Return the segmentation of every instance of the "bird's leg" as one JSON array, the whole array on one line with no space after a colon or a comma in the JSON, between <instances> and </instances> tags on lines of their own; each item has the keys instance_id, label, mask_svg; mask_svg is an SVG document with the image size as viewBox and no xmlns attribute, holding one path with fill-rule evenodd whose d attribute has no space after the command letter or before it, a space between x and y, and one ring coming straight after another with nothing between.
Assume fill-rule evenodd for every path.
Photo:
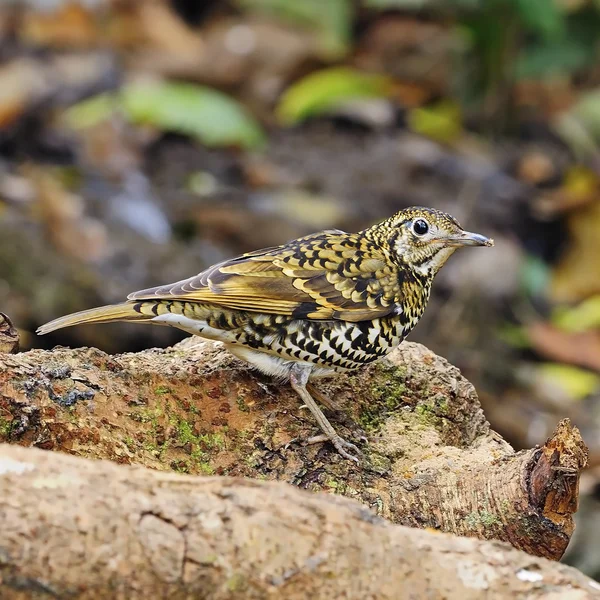
<instances>
[{"instance_id":1,"label":"bird's leg","mask_svg":"<svg viewBox=\"0 0 600 600\"><path fill-rule=\"evenodd\" d=\"M350 449L361 455L360 449L337 434L335 430L318 406L306 387L311 370L310 366L300 365L296 363L292 367L290 374L290 382L292 387L312 413L320 427L327 437L333 444L336 449L343 457L358 463L358 458L347 452L345 448Z\"/></svg>"},{"instance_id":2,"label":"bird's leg","mask_svg":"<svg viewBox=\"0 0 600 600\"><path fill-rule=\"evenodd\" d=\"M327 408L332 411L338 412L340 409L340 407L336 405L336 403L332 401L326 396L316 389L314 385L307 383L306 387L309 393L319 402Z\"/></svg>"},{"instance_id":3,"label":"bird's leg","mask_svg":"<svg viewBox=\"0 0 600 600\"><path fill-rule=\"evenodd\" d=\"M319 402L324 405L330 410L337 412L341 410L340 406L318 390L314 385L307 383L306 387L310 394ZM310 444L316 443L324 441L323 435L314 436L306 441ZM363 432L359 439L365 443L369 440ZM348 416L342 413L344 420L348 419Z\"/></svg>"}]
</instances>

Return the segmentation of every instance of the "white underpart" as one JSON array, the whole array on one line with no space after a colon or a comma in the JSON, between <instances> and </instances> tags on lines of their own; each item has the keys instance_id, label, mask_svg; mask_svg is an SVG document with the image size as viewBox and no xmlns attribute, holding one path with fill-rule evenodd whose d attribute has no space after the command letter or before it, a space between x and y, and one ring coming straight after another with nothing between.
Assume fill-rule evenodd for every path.
<instances>
[{"instance_id":1,"label":"white underpart","mask_svg":"<svg viewBox=\"0 0 600 600\"><path fill-rule=\"evenodd\" d=\"M291 365L286 364L290 362L276 356L261 352L242 346L229 346L228 349L232 354L256 367L262 372L273 377L280 379L287 379L289 375Z\"/></svg>"},{"instance_id":2,"label":"white underpart","mask_svg":"<svg viewBox=\"0 0 600 600\"><path fill-rule=\"evenodd\" d=\"M243 346L237 345L228 345L227 349L237 357L249 363L262 372L277 379L285 380L289 379L291 369L294 364L304 364L312 368L310 378L323 377L329 376L335 373L335 370L331 368L323 368L315 367L312 363L303 361L294 360L290 360Z\"/></svg>"},{"instance_id":3,"label":"white underpart","mask_svg":"<svg viewBox=\"0 0 600 600\"><path fill-rule=\"evenodd\" d=\"M205 321L198 320L175 314L166 314L157 316L152 319L154 323L176 327L189 333L212 340L224 342L231 353L254 366L262 372L273 377L288 380L292 365L296 363L305 364L312 367L311 378L329 376L335 373L337 369L324 367L316 367L309 361L290 360L262 351L256 350L240 345L235 344L236 340L235 333L210 327ZM335 351L330 348L331 357L335 356ZM272 344L277 340L273 339Z\"/></svg>"},{"instance_id":4,"label":"white underpart","mask_svg":"<svg viewBox=\"0 0 600 600\"><path fill-rule=\"evenodd\" d=\"M277 332L273 332L264 336L263 341L263 342L266 346L270 346L274 344L276 340L280 337L281 334Z\"/></svg>"},{"instance_id":5,"label":"white underpart","mask_svg":"<svg viewBox=\"0 0 600 600\"><path fill-rule=\"evenodd\" d=\"M360 337L361 333L359 328L357 327L356 327L351 330L351 336L353 341Z\"/></svg>"},{"instance_id":6,"label":"white underpart","mask_svg":"<svg viewBox=\"0 0 600 600\"><path fill-rule=\"evenodd\" d=\"M208 325L206 321L191 319L182 315L174 314L164 314L152 318L152 322L179 328L189 333L213 340L225 342L233 342L235 338L234 334L231 332L213 328Z\"/></svg>"},{"instance_id":7,"label":"white underpart","mask_svg":"<svg viewBox=\"0 0 600 600\"><path fill-rule=\"evenodd\" d=\"M373 326L369 332L368 336L368 340L370 344L375 344L379 334L379 321L378 319L373 321Z\"/></svg>"}]
</instances>

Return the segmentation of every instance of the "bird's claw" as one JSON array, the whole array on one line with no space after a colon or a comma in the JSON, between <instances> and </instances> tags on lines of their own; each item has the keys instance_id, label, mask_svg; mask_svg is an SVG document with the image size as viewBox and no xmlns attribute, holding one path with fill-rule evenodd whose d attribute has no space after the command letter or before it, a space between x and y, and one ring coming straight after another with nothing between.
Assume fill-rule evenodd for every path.
<instances>
[{"instance_id":1,"label":"bird's claw","mask_svg":"<svg viewBox=\"0 0 600 600\"><path fill-rule=\"evenodd\" d=\"M330 437L326 434L319 434L306 440L306 443L310 445L327 441L331 441L338 453L345 458L353 461L359 464L359 459L345 450L345 448L351 450L360 456L362 456L361 450L354 444L345 440L340 436Z\"/></svg>"},{"instance_id":2,"label":"bird's claw","mask_svg":"<svg viewBox=\"0 0 600 600\"><path fill-rule=\"evenodd\" d=\"M359 460L358 457L351 454L344 449L346 448L355 452L358 456L362 456L361 450L354 444L345 440L339 436L336 436L330 439L338 453L345 458L353 461L359 464Z\"/></svg>"}]
</instances>

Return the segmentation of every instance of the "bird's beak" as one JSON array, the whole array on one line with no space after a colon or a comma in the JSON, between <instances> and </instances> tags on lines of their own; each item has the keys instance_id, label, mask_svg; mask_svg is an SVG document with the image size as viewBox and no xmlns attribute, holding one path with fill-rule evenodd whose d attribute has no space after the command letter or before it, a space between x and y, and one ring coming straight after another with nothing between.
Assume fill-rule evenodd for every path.
<instances>
[{"instance_id":1,"label":"bird's beak","mask_svg":"<svg viewBox=\"0 0 600 600\"><path fill-rule=\"evenodd\" d=\"M445 240L446 244L453 247L472 246L486 246L490 247L494 245L493 239L487 237L477 233L463 231L454 235L453 235Z\"/></svg>"}]
</instances>

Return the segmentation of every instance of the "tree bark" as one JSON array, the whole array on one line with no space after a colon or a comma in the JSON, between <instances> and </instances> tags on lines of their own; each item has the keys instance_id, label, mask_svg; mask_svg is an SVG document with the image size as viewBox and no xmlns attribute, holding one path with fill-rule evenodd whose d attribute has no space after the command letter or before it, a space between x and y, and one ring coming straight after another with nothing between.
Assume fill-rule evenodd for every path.
<instances>
[{"instance_id":1,"label":"tree bark","mask_svg":"<svg viewBox=\"0 0 600 600\"><path fill-rule=\"evenodd\" d=\"M300 408L297 396L288 388L259 375L215 344L192 339L170 349L111 356L94 349L36 351L0 357L0 440L89 457L195 474L213 474L280 480L314 491L325 491L354 498L380 516L399 524L507 542L534 555L560 559L573 531L572 515L577 507L579 473L586 463L586 448L577 430L565 420L545 446L517 453L488 427L473 386L452 366L419 344L404 343L391 356L353 375L345 375L316 386L339 407L329 415L340 434L356 441L363 434L365 457L359 466L341 458L328 443L306 444L306 439L319 432L309 412Z\"/></svg>"},{"instance_id":2,"label":"tree bark","mask_svg":"<svg viewBox=\"0 0 600 600\"><path fill-rule=\"evenodd\" d=\"M589 599L600 596L600 585L571 568L527 555L500 543L456 537L389 524L355 501L324 494L310 494L281 483L222 477L192 477L114 465L107 461L92 461L28 448L0 445L0 597L15 600L38 598L114 599L161 598L249 599L278 598L294 599L317 598L376 599L421 598L473 599L519 597Z\"/></svg>"}]
</instances>

